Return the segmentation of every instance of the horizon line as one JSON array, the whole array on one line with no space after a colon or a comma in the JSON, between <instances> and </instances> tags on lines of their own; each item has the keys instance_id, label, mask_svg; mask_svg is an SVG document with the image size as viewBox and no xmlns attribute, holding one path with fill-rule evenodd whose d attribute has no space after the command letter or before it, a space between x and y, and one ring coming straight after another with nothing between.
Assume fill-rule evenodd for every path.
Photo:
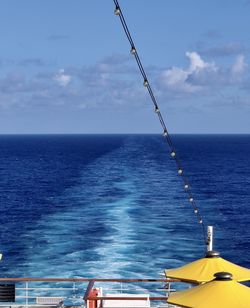
<instances>
[{"instance_id":1,"label":"horizon line","mask_svg":"<svg viewBox=\"0 0 250 308\"><path fill-rule=\"evenodd\" d=\"M0 136L9 136L11 135L16 136L21 135L19 136L26 135L163 135L160 133L130 133L107 133L82 133L54 133L50 132L48 133L0 133ZM195 133L189 132L191 133L170 133L170 135L250 135L250 131L249 133Z\"/></svg>"}]
</instances>

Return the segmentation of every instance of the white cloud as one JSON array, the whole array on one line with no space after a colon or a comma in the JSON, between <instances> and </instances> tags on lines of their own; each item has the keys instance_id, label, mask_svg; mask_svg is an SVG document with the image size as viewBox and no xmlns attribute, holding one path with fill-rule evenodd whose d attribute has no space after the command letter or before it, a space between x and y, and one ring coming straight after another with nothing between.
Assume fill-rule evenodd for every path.
<instances>
[{"instance_id":1,"label":"white cloud","mask_svg":"<svg viewBox=\"0 0 250 308\"><path fill-rule=\"evenodd\" d=\"M169 70L167 70L162 73L165 78L165 81L168 85L173 86L177 84L181 84L185 83L186 80L188 76L188 72L180 68L174 67Z\"/></svg>"},{"instance_id":2,"label":"white cloud","mask_svg":"<svg viewBox=\"0 0 250 308\"><path fill-rule=\"evenodd\" d=\"M144 87L141 86L141 81L139 72L131 66L129 60L121 58L121 60L111 57L96 63L94 65L82 67L70 67L56 71L42 71L32 76L27 75L16 72L0 78L0 106L19 106L23 107L46 106L57 106L66 105L72 108L94 108L101 106L119 108L122 106L131 106L136 104L139 109L148 99L148 94ZM158 100L165 101L175 102L175 100L184 101L188 104L188 99L199 98L202 103L204 96L207 100L216 95L216 93L232 88L228 93L233 93L236 91L245 95L244 91L249 91L249 76L244 56L240 54L232 64L227 67L207 61L201 57L199 53L195 52L186 52L186 56L188 60L186 67L172 67L168 69L157 67L147 67L146 69L154 92ZM226 103L230 103L228 99Z\"/></svg>"},{"instance_id":3,"label":"white cloud","mask_svg":"<svg viewBox=\"0 0 250 308\"><path fill-rule=\"evenodd\" d=\"M166 86L168 90L179 91L190 92L194 92L200 88L195 86L187 82L187 81L189 75L188 71L180 68L174 67L170 69L162 72L161 78L161 82L163 86Z\"/></svg>"},{"instance_id":4,"label":"white cloud","mask_svg":"<svg viewBox=\"0 0 250 308\"><path fill-rule=\"evenodd\" d=\"M58 73L54 76L54 79L60 86L65 87L69 84L72 78L70 75L65 74L64 69L60 69Z\"/></svg>"},{"instance_id":5,"label":"white cloud","mask_svg":"<svg viewBox=\"0 0 250 308\"><path fill-rule=\"evenodd\" d=\"M188 70L190 74L191 73L202 70L206 68L213 68L214 66L213 64L209 63L206 62L201 59L200 55L196 52L186 52L186 56L188 57L190 61L190 65Z\"/></svg>"},{"instance_id":6,"label":"white cloud","mask_svg":"<svg viewBox=\"0 0 250 308\"><path fill-rule=\"evenodd\" d=\"M214 63L205 62L200 56L197 52L186 52L186 56L188 57L189 61L189 67L185 69L181 68L173 67L169 69L162 72L161 77L161 84L167 87L168 90L187 92L191 93L199 91L202 89L202 86L190 81L197 79L198 75L202 74L204 79L204 73L207 74L214 73L218 71L218 69Z\"/></svg>"},{"instance_id":7,"label":"white cloud","mask_svg":"<svg viewBox=\"0 0 250 308\"><path fill-rule=\"evenodd\" d=\"M231 70L233 77L235 76L237 77L243 74L244 73L247 66L245 62L245 60L244 55L240 54L242 55L238 55L235 61L235 62L232 67Z\"/></svg>"}]
</instances>

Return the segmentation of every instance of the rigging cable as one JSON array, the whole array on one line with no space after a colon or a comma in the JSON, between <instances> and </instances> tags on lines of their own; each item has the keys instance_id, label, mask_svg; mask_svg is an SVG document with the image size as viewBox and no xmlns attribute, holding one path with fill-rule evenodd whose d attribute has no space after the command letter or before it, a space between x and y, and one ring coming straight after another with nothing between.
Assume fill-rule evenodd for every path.
<instances>
[{"instance_id":1,"label":"rigging cable","mask_svg":"<svg viewBox=\"0 0 250 308\"><path fill-rule=\"evenodd\" d=\"M155 109L155 111L158 116L161 125L163 129L163 134L164 138L170 149L170 155L175 161L177 167L177 171L178 175L182 178L183 182L184 189L187 193L189 202L192 206L199 223L201 225L204 238L205 245L207 244L207 240L204 222L201 216L195 200L188 180L184 173L181 163L179 159L171 137L167 129L167 127L163 118L156 99L143 66L138 53L131 35L127 25L123 14L120 6L118 0L113 0L115 7L114 13L119 17L126 36L130 44L131 48L130 52L134 56L141 74L143 78L143 84L147 89L150 96Z\"/></svg>"}]
</instances>

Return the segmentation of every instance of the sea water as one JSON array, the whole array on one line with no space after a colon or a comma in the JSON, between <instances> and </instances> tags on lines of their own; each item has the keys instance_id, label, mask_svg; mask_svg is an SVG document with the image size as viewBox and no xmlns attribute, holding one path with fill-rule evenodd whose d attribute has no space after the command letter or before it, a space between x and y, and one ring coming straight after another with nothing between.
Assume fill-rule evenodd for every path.
<instances>
[{"instance_id":1,"label":"sea water","mask_svg":"<svg viewBox=\"0 0 250 308\"><path fill-rule=\"evenodd\" d=\"M162 136L158 135L20 135L15 136L1 135L0 140L0 251L5 255L0 266L1 277L74 277L131 278L159 278L164 269L176 267L203 256L205 247L201 227L198 223L184 190L182 181L177 172L176 167ZM250 234L249 230L250 216L250 135L175 135L173 139L182 162L185 175L189 178L195 199L206 225L213 225L215 234L214 247L224 258L250 268Z\"/></svg>"}]
</instances>

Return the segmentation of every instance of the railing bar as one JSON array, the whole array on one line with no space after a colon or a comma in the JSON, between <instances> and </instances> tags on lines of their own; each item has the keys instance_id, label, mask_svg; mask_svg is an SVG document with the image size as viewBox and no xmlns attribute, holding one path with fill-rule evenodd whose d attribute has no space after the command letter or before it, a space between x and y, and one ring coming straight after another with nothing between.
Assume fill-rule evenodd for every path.
<instances>
[{"instance_id":1,"label":"railing bar","mask_svg":"<svg viewBox=\"0 0 250 308\"><path fill-rule=\"evenodd\" d=\"M123 296L119 297L118 296L116 297L89 297L88 300L144 300L148 299L152 301L161 301L161 300L163 301L168 299L168 297L121 297Z\"/></svg>"},{"instance_id":2,"label":"railing bar","mask_svg":"<svg viewBox=\"0 0 250 308\"><path fill-rule=\"evenodd\" d=\"M97 278L93 279L87 278L0 278L0 281L4 281L23 282L88 282L92 281L97 282L128 282L126 283L133 282L131 283L138 282L165 282L178 282L181 280L175 279L105 279Z\"/></svg>"},{"instance_id":3,"label":"railing bar","mask_svg":"<svg viewBox=\"0 0 250 308\"><path fill-rule=\"evenodd\" d=\"M56 304L29 304L28 307L58 307L58 305ZM0 304L0 307L7 307L5 306L11 307L9 306L14 307L18 307L20 308L25 306L27 305L18 304L16 304L12 305L14 304L8 305L4 304ZM159 305L151 307L152 308L156 308L160 307L163 308L168 308L168 306L165 306L164 304L160 306ZM112 306L112 308L116 308L115 307ZM139 307L138 307L136 308L141 308ZM118 307L117 308L121 308L119 307Z\"/></svg>"},{"instance_id":4,"label":"railing bar","mask_svg":"<svg viewBox=\"0 0 250 308\"><path fill-rule=\"evenodd\" d=\"M79 288L74 288L76 289L72 288L37 288L33 287L35 288L14 288L17 290L75 290L79 291L81 289Z\"/></svg>"},{"instance_id":5,"label":"railing bar","mask_svg":"<svg viewBox=\"0 0 250 308\"><path fill-rule=\"evenodd\" d=\"M20 298L24 299L28 298L32 299L31 298L35 299L40 297L44 297L48 298L52 297L52 298L56 297L61 298L67 297L65 296L60 295L48 296L39 296L41 295L37 296L38 295L34 296L36 295L32 296L28 296L22 295L24 296L18 295L20 296L15 296L15 298Z\"/></svg>"},{"instance_id":6,"label":"railing bar","mask_svg":"<svg viewBox=\"0 0 250 308\"><path fill-rule=\"evenodd\" d=\"M28 296L24 295L26 296L15 296L15 298L26 299L28 298L31 299L37 298L37 296ZM25 304L25 306L26 306L26 305Z\"/></svg>"},{"instance_id":7,"label":"railing bar","mask_svg":"<svg viewBox=\"0 0 250 308\"><path fill-rule=\"evenodd\" d=\"M49 307L47 306L52 307L52 306L54 307L58 307L58 304L48 304L50 305L46 304L28 304L27 308L28 307ZM26 307L26 305L22 304L14 304L14 306L11 302L11 304L5 303L7 304L0 304L0 307L7 307L5 306L12 307Z\"/></svg>"}]
</instances>

